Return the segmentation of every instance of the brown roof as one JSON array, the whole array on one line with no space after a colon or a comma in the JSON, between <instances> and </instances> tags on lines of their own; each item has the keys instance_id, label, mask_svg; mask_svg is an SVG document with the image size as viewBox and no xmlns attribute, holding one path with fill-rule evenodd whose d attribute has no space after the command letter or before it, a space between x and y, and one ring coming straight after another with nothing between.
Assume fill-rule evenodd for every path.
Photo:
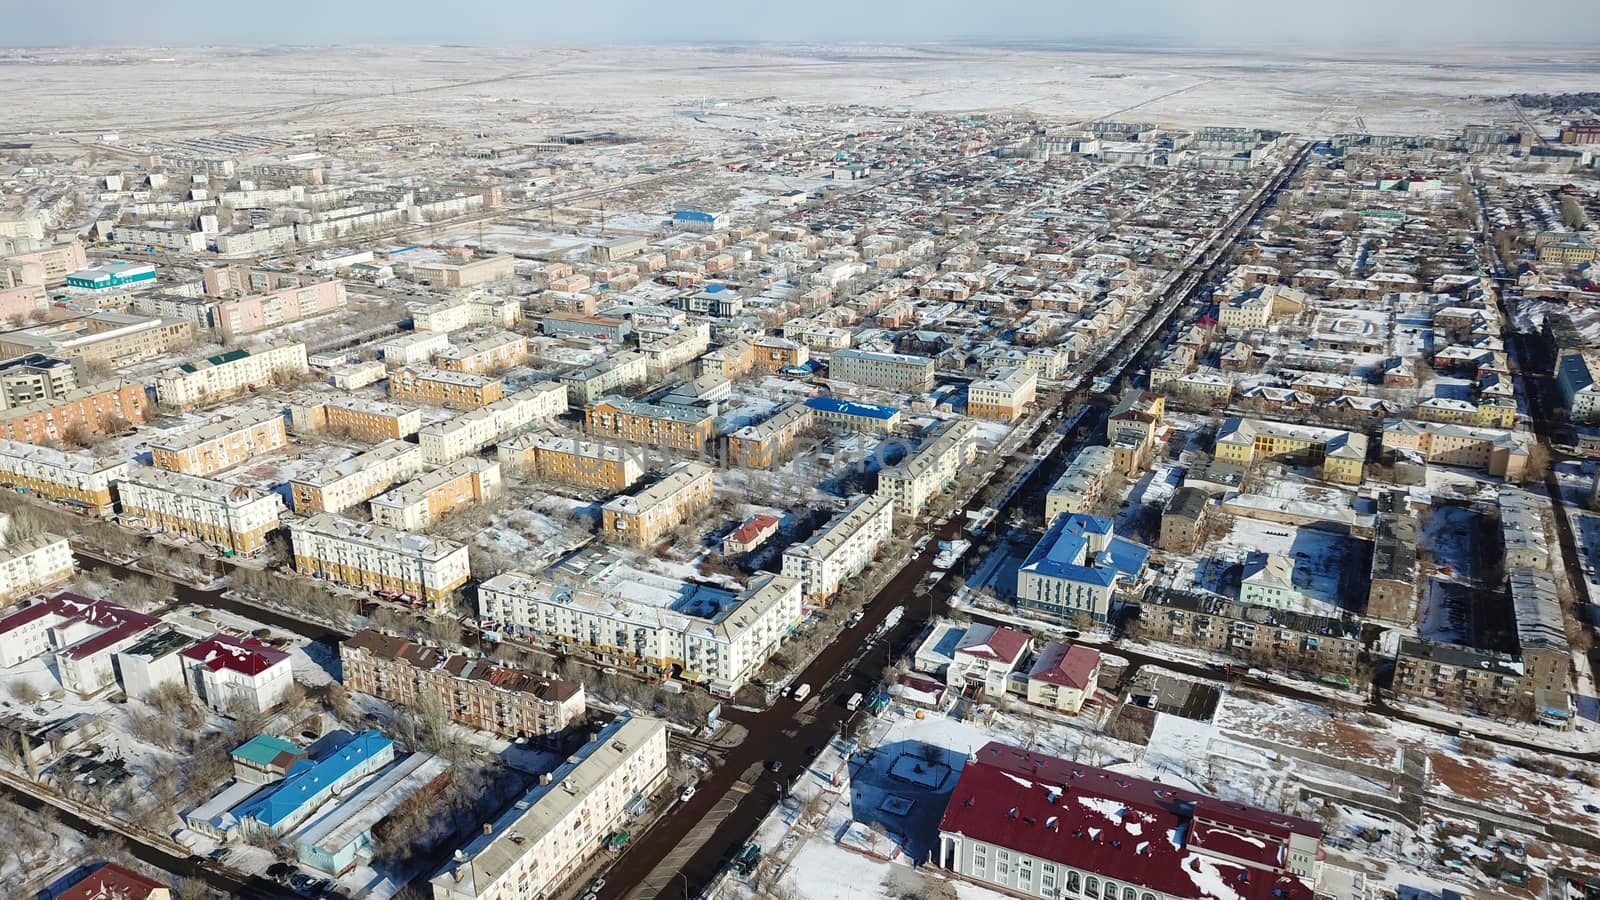
<instances>
[{"instance_id":1,"label":"brown roof","mask_svg":"<svg viewBox=\"0 0 1600 900\"><path fill-rule=\"evenodd\" d=\"M578 683L548 678L533 672L501 666L484 659L448 653L442 648L409 642L404 639L365 629L352 637L344 643L390 661L403 661L415 668L428 671L441 670L455 678L486 683L498 689L530 694L547 701L562 702L581 692L582 686Z\"/></svg>"}]
</instances>

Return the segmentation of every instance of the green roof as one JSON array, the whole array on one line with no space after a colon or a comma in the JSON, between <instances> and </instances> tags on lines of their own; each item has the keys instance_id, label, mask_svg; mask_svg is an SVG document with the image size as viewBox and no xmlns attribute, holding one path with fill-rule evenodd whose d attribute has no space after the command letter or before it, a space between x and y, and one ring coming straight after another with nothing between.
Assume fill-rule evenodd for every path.
<instances>
[{"instance_id":1,"label":"green roof","mask_svg":"<svg viewBox=\"0 0 1600 900\"><path fill-rule=\"evenodd\" d=\"M295 757L300 757L304 755L300 748L283 738L266 734L260 734L231 752L233 757L258 767L266 768L274 766L280 755L285 754Z\"/></svg>"},{"instance_id":2,"label":"green roof","mask_svg":"<svg viewBox=\"0 0 1600 900\"><path fill-rule=\"evenodd\" d=\"M246 349L237 349L214 356L208 358L204 361L214 366L220 365L248 357L252 354ZM192 373L196 371L196 365L189 363L183 363L178 367L186 373Z\"/></svg>"}]
</instances>

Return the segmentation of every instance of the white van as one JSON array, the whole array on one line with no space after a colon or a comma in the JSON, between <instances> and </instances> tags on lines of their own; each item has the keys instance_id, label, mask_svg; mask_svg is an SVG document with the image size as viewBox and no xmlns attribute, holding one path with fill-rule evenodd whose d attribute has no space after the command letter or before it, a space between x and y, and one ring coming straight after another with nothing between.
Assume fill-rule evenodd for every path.
<instances>
[{"instance_id":1,"label":"white van","mask_svg":"<svg viewBox=\"0 0 1600 900\"><path fill-rule=\"evenodd\" d=\"M853 711L857 710L860 706L864 699L863 694L859 692L855 692L849 699L846 705L848 710Z\"/></svg>"},{"instance_id":2,"label":"white van","mask_svg":"<svg viewBox=\"0 0 1600 900\"><path fill-rule=\"evenodd\" d=\"M794 689L792 697L797 701L804 701L810 694L811 688L808 683L803 683Z\"/></svg>"}]
</instances>

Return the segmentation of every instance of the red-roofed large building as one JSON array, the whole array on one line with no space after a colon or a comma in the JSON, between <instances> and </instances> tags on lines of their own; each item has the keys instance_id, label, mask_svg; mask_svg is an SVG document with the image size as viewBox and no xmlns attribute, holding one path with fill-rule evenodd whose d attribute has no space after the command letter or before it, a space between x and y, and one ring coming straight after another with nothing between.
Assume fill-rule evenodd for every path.
<instances>
[{"instance_id":1,"label":"red-roofed large building","mask_svg":"<svg viewBox=\"0 0 1600 900\"><path fill-rule=\"evenodd\" d=\"M1006 693L1009 677L1017 668L1031 647L1031 636L1016 630L978 623L968 627L951 654L951 661L946 672L946 684L955 691L975 690L991 697L1001 697Z\"/></svg>"},{"instance_id":2,"label":"red-roofed large building","mask_svg":"<svg viewBox=\"0 0 1600 900\"><path fill-rule=\"evenodd\" d=\"M116 864L107 863L102 865L87 876L56 895L59 900L170 900L171 892L166 886Z\"/></svg>"},{"instance_id":3,"label":"red-roofed large building","mask_svg":"<svg viewBox=\"0 0 1600 900\"><path fill-rule=\"evenodd\" d=\"M208 706L219 711L227 711L241 706L264 712L279 706L293 681L289 655L253 638L240 639L221 634L215 634L181 653L185 680L199 699Z\"/></svg>"},{"instance_id":4,"label":"red-roofed large building","mask_svg":"<svg viewBox=\"0 0 1600 900\"><path fill-rule=\"evenodd\" d=\"M1049 642L1028 671L1027 684L1027 699L1030 703L1073 714L1080 711L1086 699L1094 694L1098 686L1101 658L1099 652L1087 647L1059 642Z\"/></svg>"},{"instance_id":5,"label":"red-roofed large building","mask_svg":"<svg viewBox=\"0 0 1600 900\"><path fill-rule=\"evenodd\" d=\"M1322 863L1321 825L1305 819L1222 800L1160 783L992 742L968 759L940 824L938 865L967 879L1023 896L1128 900L1311 900Z\"/></svg>"},{"instance_id":6,"label":"red-roofed large building","mask_svg":"<svg viewBox=\"0 0 1600 900\"><path fill-rule=\"evenodd\" d=\"M157 619L103 600L97 600L70 593L61 593L0 619L0 667L9 668L48 651L53 651L63 687L85 697L94 694L116 682L113 655L132 644L158 623Z\"/></svg>"}]
</instances>

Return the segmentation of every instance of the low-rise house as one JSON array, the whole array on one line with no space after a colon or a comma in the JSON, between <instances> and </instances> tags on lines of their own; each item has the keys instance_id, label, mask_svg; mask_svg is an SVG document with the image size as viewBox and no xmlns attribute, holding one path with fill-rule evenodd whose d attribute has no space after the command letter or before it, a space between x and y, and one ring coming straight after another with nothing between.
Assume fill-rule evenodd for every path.
<instances>
[{"instance_id":1,"label":"low-rise house","mask_svg":"<svg viewBox=\"0 0 1600 900\"><path fill-rule=\"evenodd\" d=\"M281 704L293 685L292 668L289 654L253 638L237 638L223 634L215 634L180 653L187 684L202 704L220 712L231 712L242 709L260 713L271 711Z\"/></svg>"},{"instance_id":2,"label":"low-rise house","mask_svg":"<svg viewBox=\"0 0 1600 900\"><path fill-rule=\"evenodd\" d=\"M1029 703L1069 714L1076 715L1097 690L1101 664L1100 652L1084 646L1052 641L1046 644L1027 673L1026 686L1026 697Z\"/></svg>"},{"instance_id":3,"label":"low-rise house","mask_svg":"<svg viewBox=\"0 0 1600 900\"><path fill-rule=\"evenodd\" d=\"M1011 629L979 623L968 626L951 652L945 675L946 683L951 689L994 698L1002 697L1007 692L1010 679L1032 646L1030 635Z\"/></svg>"}]
</instances>

